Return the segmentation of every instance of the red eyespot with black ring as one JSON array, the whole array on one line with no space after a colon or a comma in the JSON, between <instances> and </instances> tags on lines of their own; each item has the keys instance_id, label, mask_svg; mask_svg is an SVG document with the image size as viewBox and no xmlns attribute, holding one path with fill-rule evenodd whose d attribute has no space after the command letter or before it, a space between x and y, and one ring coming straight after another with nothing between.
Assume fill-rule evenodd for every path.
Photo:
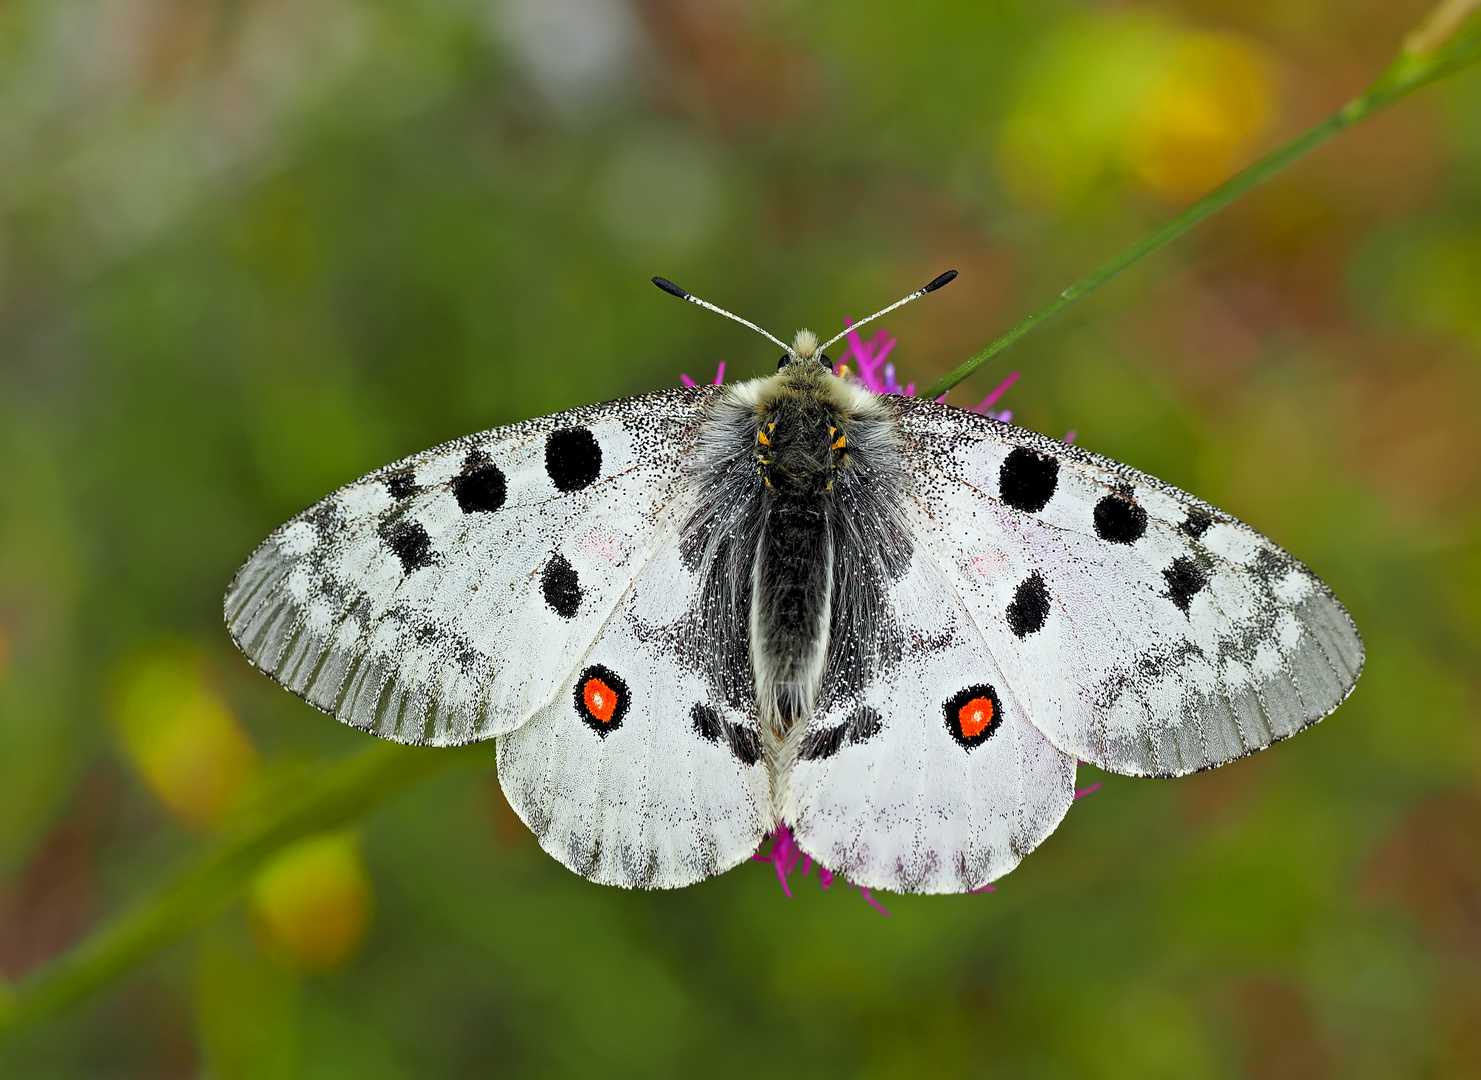
<instances>
[{"instance_id":1,"label":"red eyespot with black ring","mask_svg":"<svg viewBox=\"0 0 1481 1080\"><path fill-rule=\"evenodd\" d=\"M574 689L574 704L577 715L583 722L603 738L620 727L629 708L630 697L627 685L615 672L603 665L592 665L581 671Z\"/></svg>"},{"instance_id":2,"label":"red eyespot with black ring","mask_svg":"<svg viewBox=\"0 0 1481 1080\"><path fill-rule=\"evenodd\" d=\"M1001 727L1001 704L994 688L986 684L978 684L961 690L946 702L943 708L947 729L958 744L969 750L987 741Z\"/></svg>"}]
</instances>

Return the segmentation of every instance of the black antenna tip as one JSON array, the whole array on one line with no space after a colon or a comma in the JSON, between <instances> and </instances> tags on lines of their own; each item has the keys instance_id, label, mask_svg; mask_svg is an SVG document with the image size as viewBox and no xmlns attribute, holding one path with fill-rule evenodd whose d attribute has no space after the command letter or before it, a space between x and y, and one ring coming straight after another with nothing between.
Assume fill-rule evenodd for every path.
<instances>
[{"instance_id":1,"label":"black antenna tip","mask_svg":"<svg viewBox=\"0 0 1481 1080\"><path fill-rule=\"evenodd\" d=\"M667 279L659 276L656 276L651 279L654 284L662 290L670 294L685 300L690 299L690 295L684 290ZM952 271L953 277L956 271Z\"/></svg>"},{"instance_id":2,"label":"black antenna tip","mask_svg":"<svg viewBox=\"0 0 1481 1080\"><path fill-rule=\"evenodd\" d=\"M922 293L929 293L942 287L954 280L958 275L958 271L953 269L943 273L934 279L922 289Z\"/></svg>"}]
</instances>

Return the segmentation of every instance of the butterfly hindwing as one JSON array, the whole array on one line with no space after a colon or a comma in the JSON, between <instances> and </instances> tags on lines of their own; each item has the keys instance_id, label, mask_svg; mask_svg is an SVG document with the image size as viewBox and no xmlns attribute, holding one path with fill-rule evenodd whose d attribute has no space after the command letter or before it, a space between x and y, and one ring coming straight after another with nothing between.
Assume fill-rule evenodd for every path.
<instances>
[{"instance_id":1,"label":"butterfly hindwing","mask_svg":"<svg viewBox=\"0 0 1481 1080\"><path fill-rule=\"evenodd\" d=\"M506 797L548 852L571 869L595 881L630 887L679 887L728 869L754 852L769 829L769 779L753 709L744 713L724 703L691 660L699 577L684 562L677 537L667 542L642 570L616 612L553 699L526 724L499 739L498 772Z\"/></svg>"},{"instance_id":2,"label":"butterfly hindwing","mask_svg":"<svg viewBox=\"0 0 1481 1080\"><path fill-rule=\"evenodd\" d=\"M1362 642L1342 605L1306 567L1244 523L1159 480L1084 450L974 414L931 403L913 402L900 406L915 490L923 515L919 538L936 556L1033 721L1061 750L1111 771L1134 775L1179 775L1226 763L1294 733L1330 714L1351 690L1363 662Z\"/></svg>"},{"instance_id":3,"label":"butterfly hindwing","mask_svg":"<svg viewBox=\"0 0 1481 1080\"><path fill-rule=\"evenodd\" d=\"M556 694L619 602L634 575L676 525L666 509L682 488L679 460L712 387L664 392L561 413L457 440L372 473L329 496L273 533L244 564L226 594L226 618L232 637L255 664L309 702L354 726L397 741L451 746L511 731Z\"/></svg>"},{"instance_id":4,"label":"butterfly hindwing","mask_svg":"<svg viewBox=\"0 0 1481 1080\"><path fill-rule=\"evenodd\" d=\"M812 720L794 766L784 813L804 851L856 884L902 892L964 892L1003 876L1055 829L1072 802L1076 762L1052 745L1028 718L1028 707L1005 678L948 579L925 550L917 546L907 574L890 588L887 618L895 620L903 638L899 663L879 667L874 678L853 695L831 702Z\"/></svg>"}]
</instances>

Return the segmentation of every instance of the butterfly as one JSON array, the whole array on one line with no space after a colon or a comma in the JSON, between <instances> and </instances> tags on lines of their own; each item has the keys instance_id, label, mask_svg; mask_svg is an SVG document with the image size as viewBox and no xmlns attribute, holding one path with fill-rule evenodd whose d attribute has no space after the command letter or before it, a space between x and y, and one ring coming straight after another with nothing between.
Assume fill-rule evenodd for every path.
<instances>
[{"instance_id":1,"label":"butterfly","mask_svg":"<svg viewBox=\"0 0 1481 1080\"><path fill-rule=\"evenodd\" d=\"M592 881L628 887L678 888L734 867L780 826L819 864L861 886L904 892L970 892L1010 871L1055 829L1072 803L1077 762L1129 776L1173 777L1222 765L1284 739L1330 714L1352 690L1363 663L1363 642L1343 605L1309 569L1257 531L1192 495L1088 450L936 401L874 394L838 372L811 331L788 343L658 277L660 288L747 325L784 349L776 374L739 383L674 389L581 408L468 436L389 465L338 490L270 534L235 575L224 598L228 631L253 664L319 709L386 740L441 747L497 738L497 777L510 804L555 859ZM953 270L873 317L943 286Z\"/></svg>"}]
</instances>

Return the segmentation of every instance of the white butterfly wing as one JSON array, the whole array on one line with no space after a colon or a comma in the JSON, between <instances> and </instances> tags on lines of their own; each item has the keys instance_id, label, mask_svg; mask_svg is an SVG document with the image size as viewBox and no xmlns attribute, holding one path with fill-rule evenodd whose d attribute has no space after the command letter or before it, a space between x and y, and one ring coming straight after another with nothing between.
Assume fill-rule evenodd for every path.
<instances>
[{"instance_id":1,"label":"white butterfly wing","mask_svg":"<svg viewBox=\"0 0 1481 1080\"><path fill-rule=\"evenodd\" d=\"M754 852L769 829L769 781L754 713L730 708L709 689L691 655L707 643L698 639L691 615L699 594L699 577L685 565L677 537L666 543L639 575L617 611L553 699L526 724L498 741L498 773L506 798L550 854L572 870L600 883L660 889L687 885L730 868Z\"/></svg>"},{"instance_id":2,"label":"white butterfly wing","mask_svg":"<svg viewBox=\"0 0 1481 1080\"><path fill-rule=\"evenodd\" d=\"M227 590L224 609L230 634L254 664L311 703L352 725L399 742L453 746L511 731L559 692L645 562L676 524L662 512L680 493L682 449L714 387L670 391L569 411L460 439L382 469L341 489L275 531L244 564Z\"/></svg>"},{"instance_id":3,"label":"white butterfly wing","mask_svg":"<svg viewBox=\"0 0 1481 1080\"><path fill-rule=\"evenodd\" d=\"M793 772L783 813L803 850L855 884L901 892L965 892L1004 875L1056 828L1073 801L1076 761L1059 750L1029 720L1027 703L1015 695L954 588L926 550L917 546L908 573L891 588L888 617L896 618L904 637L901 662L887 667L854 698L825 706L812 721Z\"/></svg>"},{"instance_id":4,"label":"white butterfly wing","mask_svg":"<svg viewBox=\"0 0 1481 1080\"><path fill-rule=\"evenodd\" d=\"M1362 641L1343 606L1311 571L1252 528L1168 484L1091 452L976 415L932 403L912 402L900 411L913 478L924 519L919 534L960 594L1015 696L1023 701L1033 722L1062 750L1110 771L1132 775L1175 776L1223 764L1295 733L1329 715L1352 689L1363 662Z\"/></svg>"}]
</instances>

